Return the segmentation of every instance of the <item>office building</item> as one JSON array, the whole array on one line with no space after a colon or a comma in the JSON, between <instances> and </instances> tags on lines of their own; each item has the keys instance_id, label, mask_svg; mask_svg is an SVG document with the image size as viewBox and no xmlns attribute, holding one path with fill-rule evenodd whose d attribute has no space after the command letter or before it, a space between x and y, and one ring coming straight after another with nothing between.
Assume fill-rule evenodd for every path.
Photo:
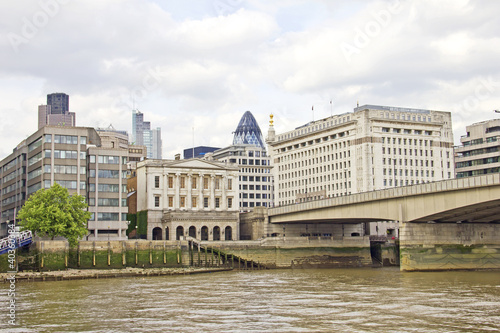
<instances>
[{"instance_id":1,"label":"office building","mask_svg":"<svg viewBox=\"0 0 500 333\"><path fill-rule=\"evenodd\" d=\"M127 136L113 131L97 131L93 128L75 127L45 126L31 135L17 146L12 154L0 161L0 233L4 232L7 222L15 219L16 212L21 208L27 198L41 188L50 188L55 182L66 188L70 194L79 194L86 198L92 216L88 223L89 234L86 239L106 240L111 239L126 239L125 233L127 228L126 183L129 149Z\"/></svg>"},{"instance_id":2,"label":"office building","mask_svg":"<svg viewBox=\"0 0 500 333\"><path fill-rule=\"evenodd\" d=\"M144 120L144 114L138 110L132 110L132 144L140 146L146 146L147 150L147 158L154 159L162 159L162 147L161 132L161 128L151 129L151 123Z\"/></svg>"},{"instance_id":3,"label":"office building","mask_svg":"<svg viewBox=\"0 0 500 333\"><path fill-rule=\"evenodd\" d=\"M47 105L39 105L38 110L38 129L39 129L47 125L62 126L72 127L76 126L76 116L74 112L69 112L69 95L62 93L47 94Z\"/></svg>"},{"instance_id":4,"label":"office building","mask_svg":"<svg viewBox=\"0 0 500 333\"><path fill-rule=\"evenodd\" d=\"M457 178L467 177L500 172L500 119L494 119L473 124L466 127L466 134L460 138L461 145L455 148L455 170Z\"/></svg>"},{"instance_id":5,"label":"office building","mask_svg":"<svg viewBox=\"0 0 500 333\"><path fill-rule=\"evenodd\" d=\"M256 120L250 111L246 111L243 115L234 133L233 142L231 146L217 150L212 153L206 154L206 159L218 161L237 165L239 169L239 203L241 212L249 211L256 207L273 207L273 182L271 160L267 153L263 137L259 126Z\"/></svg>"},{"instance_id":6,"label":"office building","mask_svg":"<svg viewBox=\"0 0 500 333\"><path fill-rule=\"evenodd\" d=\"M209 153L213 152L221 148L214 147L202 146L197 146L199 147L195 147L184 149L183 156L184 159L197 158L202 158L208 153Z\"/></svg>"},{"instance_id":7,"label":"office building","mask_svg":"<svg viewBox=\"0 0 500 333\"><path fill-rule=\"evenodd\" d=\"M311 200L363 192L454 178L452 125L450 112L371 105L356 107L352 113L346 113L311 122L282 134L274 134L274 129L269 133L268 140L275 169L275 192L277 205L284 205Z\"/></svg>"},{"instance_id":8,"label":"office building","mask_svg":"<svg viewBox=\"0 0 500 333\"><path fill-rule=\"evenodd\" d=\"M147 238L151 240L168 240L181 239L188 236L203 240L239 240L238 167L217 162L194 159L188 160L145 160L137 164L137 211L147 211L148 223Z\"/></svg>"}]
</instances>

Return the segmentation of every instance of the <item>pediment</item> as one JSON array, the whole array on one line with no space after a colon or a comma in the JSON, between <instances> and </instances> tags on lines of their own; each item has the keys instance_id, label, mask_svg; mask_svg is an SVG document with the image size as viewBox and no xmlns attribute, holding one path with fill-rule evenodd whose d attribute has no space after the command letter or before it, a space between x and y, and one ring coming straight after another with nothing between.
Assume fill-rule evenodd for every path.
<instances>
[{"instance_id":1,"label":"pediment","mask_svg":"<svg viewBox=\"0 0 500 333\"><path fill-rule=\"evenodd\" d=\"M182 168L203 169L217 169L222 170L226 169L225 165L221 163L208 161L197 159L190 159L186 160L183 160L175 161L169 166L172 167Z\"/></svg>"}]
</instances>

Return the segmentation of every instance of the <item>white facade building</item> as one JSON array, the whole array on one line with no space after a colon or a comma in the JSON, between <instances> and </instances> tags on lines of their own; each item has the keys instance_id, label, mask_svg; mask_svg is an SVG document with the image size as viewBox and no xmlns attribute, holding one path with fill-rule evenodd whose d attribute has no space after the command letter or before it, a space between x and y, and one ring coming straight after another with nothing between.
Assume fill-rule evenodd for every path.
<instances>
[{"instance_id":1,"label":"white facade building","mask_svg":"<svg viewBox=\"0 0 500 333\"><path fill-rule=\"evenodd\" d=\"M162 239L171 240L189 236L202 240L239 240L239 228L238 167L233 165L196 159L188 160L147 160L137 163L137 211L148 211L148 228L147 239L158 240Z\"/></svg>"},{"instance_id":2,"label":"white facade building","mask_svg":"<svg viewBox=\"0 0 500 333\"><path fill-rule=\"evenodd\" d=\"M452 121L450 112L371 105L364 105L355 108L353 113L346 113L311 122L288 132L276 135L271 125L267 140L274 165L275 193L275 205L286 205L304 201L339 196L400 186L406 186L447 179L454 178Z\"/></svg>"}]
</instances>

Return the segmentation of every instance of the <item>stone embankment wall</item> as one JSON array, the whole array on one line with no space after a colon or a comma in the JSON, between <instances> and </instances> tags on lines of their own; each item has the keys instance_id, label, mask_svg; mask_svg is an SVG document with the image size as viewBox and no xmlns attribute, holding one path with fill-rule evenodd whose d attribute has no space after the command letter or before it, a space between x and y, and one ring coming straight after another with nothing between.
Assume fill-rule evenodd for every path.
<instances>
[{"instance_id":1,"label":"stone embankment wall","mask_svg":"<svg viewBox=\"0 0 500 333\"><path fill-rule=\"evenodd\" d=\"M26 270L37 270L44 271L63 270L67 268L98 269L108 269L130 267L145 267L149 268L166 267L180 267L189 265L190 255L187 242L172 241L168 242L160 241L80 241L77 248L69 248L67 241L40 241L33 243L29 251L22 251L18 253L19 268ZM0 260L0 272L8 271L5 259L1 255Z\"/></svg>"},{"instance_id":2,"label":"stone embankment wall","mask_svg":"<svg viewBox=\"0 0 500 333\"><path fill-rule=\"evenodd\" d=\"M311 237L298 237L292 238L286 237L284 238L267 238L261 241L210 242L210 246L223 252L228 253L246 260L253 261L268 268L320 268L353 267L372 266L372 261L370 251L369 237L341 237L337 238L333 237L324 238L320 237L315 238Z\"/></svg>"},{"instance_id":3,"label":"stone embankment wall","mask_svg":"<svg viewBox=\"0 0 500 333\"><path fill-rule=\"evenodd\" d=\"M449 270L500 269L500 225L476 223L449 224L439 223L432 224L424 223L403 223L400 228L400 245L401 271Z\"/></svg>"},{"instance_id":4,"label":"stone embankment wall","mask_svg":"<svg viewBox=\"0 0 500 333\"><path fill-rule=\"evenodd\" d=\"M146 268L161 267L178 267L187 266L218 267L223 266L244 267L295 268L360 267L372 265L369 237L311 238L298 237L296 238L270 238L258 241L237 241L201 242L199 251L197 242L181 241L148 241L144 240L114 241L82 241L77 248L70 249L65 241L39 241L28 251L19 253L20 268L24 269L45 271L62 270L69 268L94 269L106 269L130 267L142 267ZM1 256L0 261L0 272L9 271L6 256Z\"/></svg>"}]
</instances>

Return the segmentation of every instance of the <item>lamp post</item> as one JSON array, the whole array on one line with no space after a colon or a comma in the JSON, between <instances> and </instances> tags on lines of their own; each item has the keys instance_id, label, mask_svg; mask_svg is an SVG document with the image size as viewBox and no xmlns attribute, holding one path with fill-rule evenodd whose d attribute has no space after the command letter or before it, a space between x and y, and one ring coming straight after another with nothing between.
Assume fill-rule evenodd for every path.
<instances>
[{"instance_id":1,"label":"lamp post","mask_svg":"<svg viewBox=\"0 0 500 333\"><path fill-rule=\"evenodd\" d=\"M136 224L135 228L136 232L136 241L138 238L138 233L137 235L138 231L138 227Z\"/></svg>"}]
</instances>

